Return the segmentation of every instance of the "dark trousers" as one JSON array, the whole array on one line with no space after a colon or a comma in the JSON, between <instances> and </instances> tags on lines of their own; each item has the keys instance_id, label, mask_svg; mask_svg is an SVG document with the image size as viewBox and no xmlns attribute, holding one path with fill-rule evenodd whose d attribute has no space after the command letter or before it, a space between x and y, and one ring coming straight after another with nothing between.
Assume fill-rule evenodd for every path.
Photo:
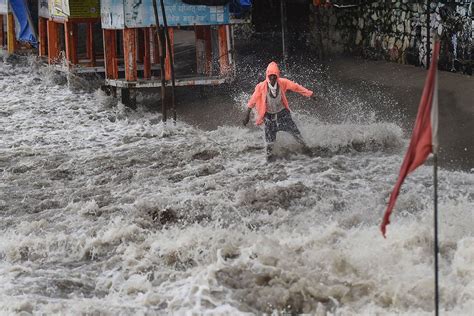
<instances>
[{"instance_id":1,"label":"dark trousers","mask_svg":"<svg viewBox=\"0 0 474 316\"><path fill-rule=\"evenodd\" d=\"M284 131L289 133L294 136L297 141L302 145L306 147L306 145L298 128L294 122L288 109L284 109L279 112L275 114L266 113L264 117L265 129L265 139L267 143L267 150L270 154L272 145L276 140L276 135L278 131Z\"/></svg>"}]
</instances>

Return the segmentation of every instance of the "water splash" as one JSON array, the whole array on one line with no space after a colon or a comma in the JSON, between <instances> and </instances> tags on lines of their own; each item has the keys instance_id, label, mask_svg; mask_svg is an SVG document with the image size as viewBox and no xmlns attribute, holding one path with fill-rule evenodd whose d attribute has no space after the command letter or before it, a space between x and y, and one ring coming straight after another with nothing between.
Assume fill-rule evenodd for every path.
<instances>
[{"instance_id":1,"label":"water splash","mask_svg":"<svg viewBox=\"0 0 474 316\"><path fill-rule=\"evenodd\" d=\"M0 217L0 313L11 314L30 313L153 314L190 312L216 314L270 313L360 314L432 314L431 200L432 184L430 167L421 167L407 179L399 199L387 241L381 237L378 227L388 196L396 177L406 143L399 126L371 114L371 106L361 105L358 109L360 115L333 121L324 115L315 119L312 114L296 111L294 117L311 146L325 151L320 156L309 158L293 153L269 165L265 163L261 130L224 126L211 131L203 131L183 123L165 126L159 114L140 107L135 112L115 103L101 92L73 93L65 84L39 74L49 69L0 62L0 112L0 176ZM472 217L474 176L469 173L440 170L440 180L442 309L446 315L467 315L474 305L472 257L473 253ZM236 107L244 107L245 90L236 88ZM282 135L280 142L282 149L293 142ZM344 97L333 104L344 107Z\"/></svg>"}]
</instances>

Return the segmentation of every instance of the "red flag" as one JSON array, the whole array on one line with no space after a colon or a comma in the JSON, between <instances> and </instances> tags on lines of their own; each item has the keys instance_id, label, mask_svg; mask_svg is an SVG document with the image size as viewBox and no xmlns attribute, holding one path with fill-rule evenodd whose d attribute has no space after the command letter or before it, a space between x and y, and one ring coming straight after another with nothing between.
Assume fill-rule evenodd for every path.
<instances>
[{"instance_id":1,"label":"red flag","mask_svg":"<svg viewBox=\"0 0 474 316\"><path fill-rule=\"evenodd\" d=\"M419 166L424 163L430 153L435 152L437 148L438 103L437 78L437 65L440 47L439 40L434 43L434 49L431 63L426 81L424 87L409 147L402 164L397 182L391 194L386 212L385 212L381 226L381 230L384 237L386 236L386 227L390 222L390 217L401 187L407 175Z\"/></svg>"}]
</instances>

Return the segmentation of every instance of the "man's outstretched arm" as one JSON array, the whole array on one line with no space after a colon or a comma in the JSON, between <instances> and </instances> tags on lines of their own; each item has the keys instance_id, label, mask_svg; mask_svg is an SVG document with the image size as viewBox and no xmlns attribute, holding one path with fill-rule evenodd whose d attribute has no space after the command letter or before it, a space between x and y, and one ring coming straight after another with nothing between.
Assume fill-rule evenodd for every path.
<instances>
[{"instance_id":1,"label":"man's outstretched arm","mask_svg":"<svg viewBox=\"0 0 474 316\"><path fill-rule=\"evenodd\" d=\"M309 97L313 96L313 91L310 90L288 79L280 79L283 80L285 82L287 89L298 93L304 96Z\"/></svg>"}]
</instances>

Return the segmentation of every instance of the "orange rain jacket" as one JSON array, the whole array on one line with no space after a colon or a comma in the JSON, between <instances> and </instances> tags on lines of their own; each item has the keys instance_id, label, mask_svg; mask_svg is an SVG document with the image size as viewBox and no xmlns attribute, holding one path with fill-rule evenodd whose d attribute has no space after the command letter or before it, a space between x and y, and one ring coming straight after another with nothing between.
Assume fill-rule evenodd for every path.
<instances>
[{"instance_id":1,"label":"orange rain jacket","mask_svg":"<svg viewBox=\"0 0 474 316\"><path fill-rule=\"evenodd\" d=\"M281 93L282 101L283 105L289 110L288 101L286 95L287 90L293 91L299 93L304 96L309 97L313 95L312 91L305 88L288 79L284 78L280 78L280 71L277 64L275 62L271 62L268 66L266 72L266 80L257 84L254 92L252 96L248 102L248 107L252 108L256 105L257 116L256 117L256 124L259 125L263 123L264 116L267 110L266 97L268 92L268 88L269 76L273 74L277 75L278 79L277 80Z\"/></svg>"}]
</instances>

